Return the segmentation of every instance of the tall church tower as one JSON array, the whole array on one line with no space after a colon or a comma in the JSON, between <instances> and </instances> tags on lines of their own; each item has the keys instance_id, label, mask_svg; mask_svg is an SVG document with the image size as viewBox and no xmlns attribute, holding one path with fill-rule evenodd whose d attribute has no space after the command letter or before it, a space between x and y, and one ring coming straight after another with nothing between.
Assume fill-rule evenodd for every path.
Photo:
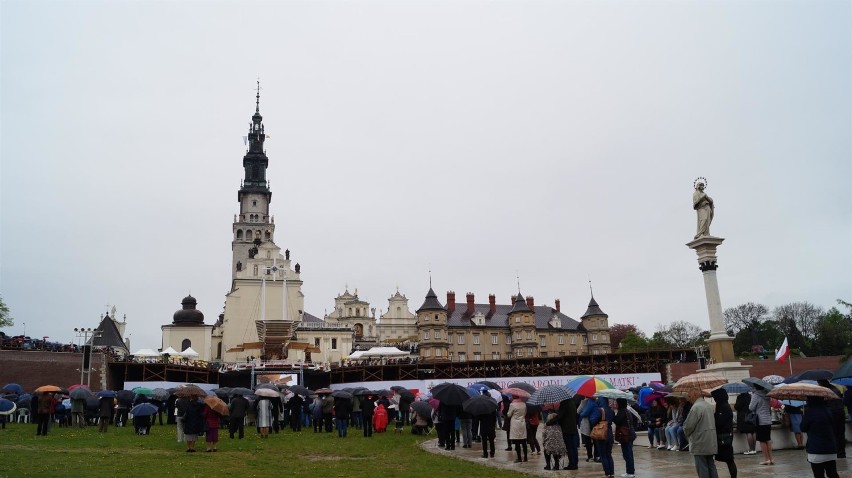
<instances>
[{"instance_id":1,"label":"tall church tower","mask_svg":"<svg viewBox=\"0 0 852 478\"><path fill-rule=\"evenodd\" d=\"M244 177L238 192L239 214L234 218L232 248L233 255L232 264L232 277L236 278L237 274L244 264L246 257L254 257L257 253L257 246L262 242L274 242L274 218L268 213L272 195L266 177L269 160L264 150L265 133L261 115L259 111L259 82L256 98L256 110L250 123L247 137L248 149L243 159Z\"/></svg>"},{"instance_id":2,"label":"tall church tower","mask_svg":"<svg viewBox=\"0 0 852 478\"><path fill-rule=\"evenodd\" d=\"M234 216L232 243L232 275L231 288L225 299L225 310L213 330L213 348L212 359L239 363L248 357L287 358L288 345L302 319L304 311L304 297L301 291L300 267L298 263L291 265L290 254L274 242L275 219L269 214L271 193L266 175L269 161L264 149L265 136L263 120L259 110L259 83L255 109L247 137L248 149L243 159L244 176L238 191L239 214Z\"/></svg>"}]
</instances>

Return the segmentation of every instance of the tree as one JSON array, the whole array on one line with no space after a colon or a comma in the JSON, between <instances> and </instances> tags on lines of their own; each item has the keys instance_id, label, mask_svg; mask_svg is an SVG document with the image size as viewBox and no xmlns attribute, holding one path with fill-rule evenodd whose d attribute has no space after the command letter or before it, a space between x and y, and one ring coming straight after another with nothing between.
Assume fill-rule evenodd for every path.
<instances>
[{"instance_id":1,"label":"tree","mask_svg":"<svg viewBox=\"0 0 852 478\"><path fill-rule=\"evenodd\" d=\"M638 330L636 326L632 324L613 324L609 330L609 334L612 350L616 351L629 333L632 333L639 337L646 337L643 332Z\"/></svg>"},{"instance_id":2,"label":"tree","mask_svg":"<svg viewBox=\"0 0 852 478\"><path fill-rule=\"evenodd\" d=\"M689 348L703 343L703 335L706 335L702 329L694 324L686 321L675 321L666 326L660 324L657 331L652 339L663 340L671 346L677 348Z\"/></svg>"},{"instance_id":3,"label":"tree","mask_svg":"<svg viewBox=\"0 0 852 478\"><path fill-rule=\"evenodd\" d=\"M816 339L814 341L814 346L815 352L821 355L849 355L852 351L852 317L843 314L836 308L832 307L821 320L817 329Z\"/></svg>"},{"instance_id":4,"label":"tree","mask_svg":"<svg viewBox=\"0 0 852 478\"><path fill-rule=\"evenodd\" d=\"M1 295L0 298L0 328L7 327L14 325L13 317L12 319L9 309L3 300Z\"/></svg>"},{"instance_id":5,"label":"tree","mask_svg":"<svg viewBox=\"0 0 852 478\"><path fill-rule=\"evenodd\" d=\"M760 344L756 332L757 326L768 319L769 310L765 305L749 302L737 306L726 309L723 313L723 318L726 329L735 336L740 332L744 330L749 331L752 337L752 345Z\"/></svg>"},{"instance_id":6,"label":"tree","mask_svg":"<svg viewBox=\"0 0 852 478\"><path fill-rule=\"evenodd\" d=\"M784 333L791 348L797 348L804 351L809 354L813 352L812 344L816 336L820 321L825 315L825 311L821 308L813 305L807 302L796 302L776 307L773 311L773 317Z\"/></svg>"},{"instance_id":7,"label":"tree","mask_svg":"<svg viewBox=\"0 0 852 478\"><path fill-rule=\"evenodd\" d=\"M625 336L620 342L620 347L619 351L625 352L629 352L645 350L651 348L650 342L644 335L644 333L640 332L638 334L633 331L628 331Z\"/></svg>"}]
</instances>

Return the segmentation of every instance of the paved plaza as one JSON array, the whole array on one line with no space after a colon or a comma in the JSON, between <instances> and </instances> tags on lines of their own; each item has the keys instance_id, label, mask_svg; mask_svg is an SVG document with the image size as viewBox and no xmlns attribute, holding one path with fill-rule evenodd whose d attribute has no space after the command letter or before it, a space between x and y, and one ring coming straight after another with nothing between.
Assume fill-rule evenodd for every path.
<instances>
[{"instance_id":1,"label":"paved plaza","mask_svg":"<svg viewBox=\"0 0 852 478\"><path fill-rule=\"evenodd\" d=\"M529 461L524 463L514 463L516 456L514 451L507 452L506 433L498 430L495 458L481 458L481 443L474 443L471 449L461 448L460 443L452 452L437 447L437 438L423 442L422 447L427 451L449 457L471 461L499 469L506 469L522 473L539 476L582 478L600 478L604 476L600 463L585 462L585 451L581 446L579 470L544 470L544 455L529 455ZM647 448L647 437L640 435L634 443L636 478L667 477L689 478L697 476L692 456L687 452L667 451ZM746 455L738 454L735 459L738 469L738 478L774 477L785 478L807 478L813 475L804 450L776 450L772 453L776 465L764 466L758 464L763 460L760 452L754 455ZM618 443L613 448L616 478L625 472L625 466ZM852 478L852 469L848 459L838 459L838 474L843 478ZM716 462L719 478L729 478L728 468L725 463Z\"/></svg>"}]
</instances>

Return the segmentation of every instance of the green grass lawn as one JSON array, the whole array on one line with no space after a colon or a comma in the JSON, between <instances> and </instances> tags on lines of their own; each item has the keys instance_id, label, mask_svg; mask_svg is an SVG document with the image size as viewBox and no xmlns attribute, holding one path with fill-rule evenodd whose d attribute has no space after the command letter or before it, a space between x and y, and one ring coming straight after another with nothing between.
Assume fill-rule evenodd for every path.
<instances>
[{"instance_id":1,"label":"green grass lawn","mask_svg":"<svg viewBox=\"0 0 852 478\"><path fill-rule=\"evenodd\" d=\"M420 448L420 443L429 437L388 433L374 434L372 438L364 438L360 430L351 429L348 438L338 438L336 432L316 434L311 430L293 433L288 429L265 440L260 439L253 428L247 429L244 440L229 440L227 430L220 430L219 452L206 454L203 437L197 445L201 452L185 453L185 443L177 443L174 425L154 426L149 436L136 436L131 427L110 429L107 433L98 433L95 426L82 429L53 427L47 436L35 436L35 424L7 424L6 429L0 429L0 478L31 477L145 477L174 476L183 478L232 476L237 477L285 476L290 477L435 477L444 478L463 476L518 478L523 475L429 453Z\"/></svg>"}]
</instances>

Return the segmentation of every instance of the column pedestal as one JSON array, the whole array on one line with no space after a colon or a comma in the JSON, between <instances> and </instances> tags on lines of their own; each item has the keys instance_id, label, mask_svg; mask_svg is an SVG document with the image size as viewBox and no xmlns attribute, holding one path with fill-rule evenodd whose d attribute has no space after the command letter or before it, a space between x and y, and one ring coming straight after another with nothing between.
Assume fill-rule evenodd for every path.
<instances>
[{"instance_id":1,"label":"column pedestal","mask_svg":"<svg viewBox=\"0 0 852 478\"><path fill-rule=\"evenodd\" d=\"M704 236L685 244L697 252L699 267L703 275L711 335L707 341L710 354L710 364L705 368L696 372L712 372L724 375L731 381L739 381L749 376L750 366L745 366L736 360L733 348L733 338L728 335L724 325L721 302L716 274L717 264L716 248L723 242L724 238L709 236Z\"/></svg>"}]
</instances>

